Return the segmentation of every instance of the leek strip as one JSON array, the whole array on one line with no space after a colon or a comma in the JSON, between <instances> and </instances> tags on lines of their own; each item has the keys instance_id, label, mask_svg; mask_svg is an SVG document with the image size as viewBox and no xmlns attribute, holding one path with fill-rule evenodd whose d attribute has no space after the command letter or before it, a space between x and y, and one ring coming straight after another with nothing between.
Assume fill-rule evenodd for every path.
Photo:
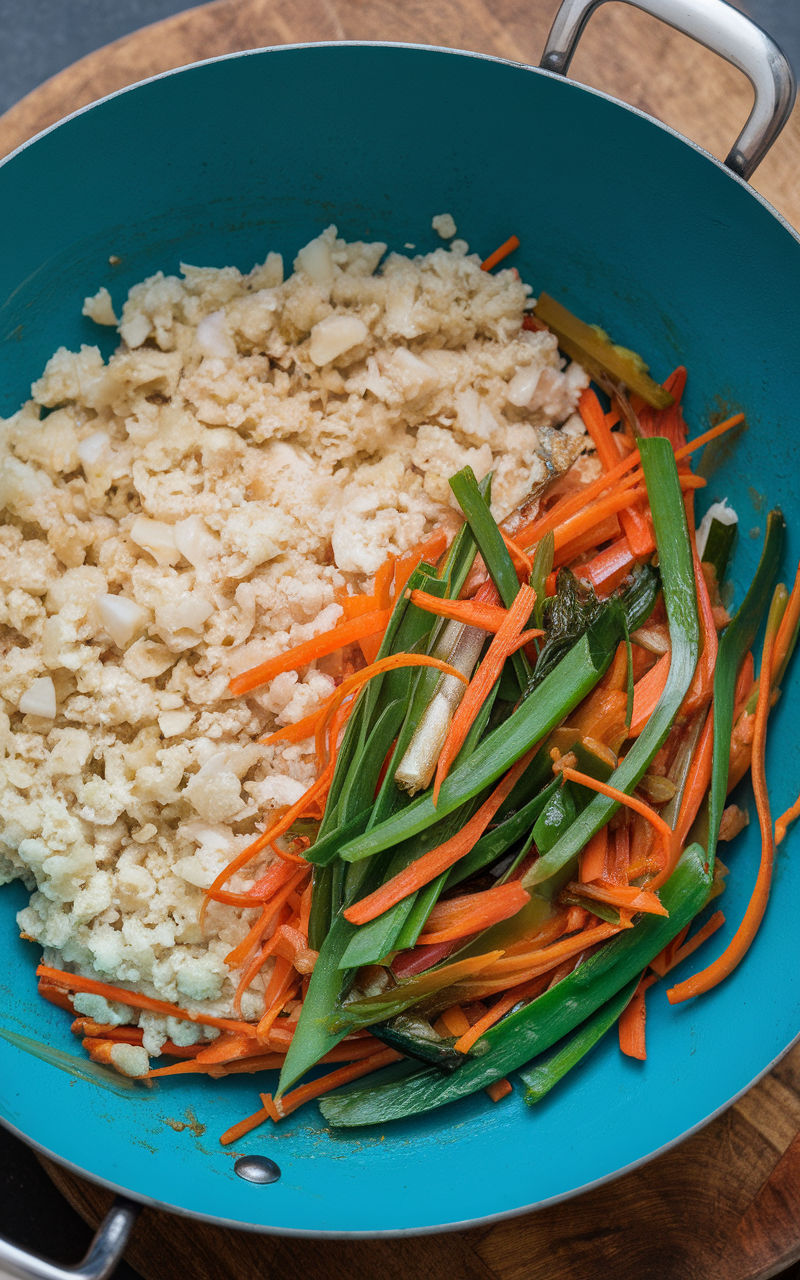
<instances>
[{"instance_id":1,"label":"leek strip","mask_svg":"<svg viewBox=\"0 0 800 1280\"><path fill-rule=\"evenodd\" d=\"M487 569L506 607L510 609L519 591L519 583L516 570L497 523L492 516L488 505L481 493L472 468L467 466L450 479L450 486L472 530L474 537ZM531 674L530 664L522 651L517 651L510 660L519 683L520 690L524 690Z\"/></svg>"},{"instance_id":2,"label":"leek strip","mask_svg":"<svg viewBox=\"0 0 800 1280\"><path fill-rule=\"evenodd\" d=\"M654 524L671 641L671 659L669 672L663 693L647 725L608 782L618 790L630 793L640 780L667 737L693 677L699 655L699 627L693 562L684 506L673 449L665 437L642 438L639 446ZM617 802L598 794L548 853L539 858L522 880L524 888L544 882L571 863L588 841L609 819L619 806Z\"/></svg>"},{"instance_id":3,"label":"leek strip","mask_svg":"<svg viewBox=\"0 0 800 1280\"><path fill-rule=\"evenodd\" d=\"M524 1096L525 1103L532 1105L540 1101L559 1081L583 1059L616 1022L630 1001L639 983L641 974L635 978L585 1022L571 1039L543 1062L521 1068L518 1073L527 1087Z\"/></svg>"},{"instance_id":4,"label":"leek strip","mask_svg":"<svg viewBox=\"0 0 800 1280\"><path fill-rule=\"evenodd\" d=\"M785 532L785 521L779 508L769 512L763 550L754 577L742 603L720 640L714 679L714 723L711 788L710 793L708 850L709 864L713 872L719 829L727 794L728 772L733 724L735 685L743 659L752 646L763 616L770 603L772 585L782 557Z\"/></svg>"},{"instance_id":5,"label":"leek strip","mask_svg":"<svg viewBox=\"0 0 800 1280\"><path fill-rule=\"evenodd\" d=\"M536 593L536 602L533 615L533 628L542 629L544 610L546 600L546 579L552 571L555 552L555 545L554 532L550 529L540 541L534 554L530 584Z\"/></svg>"},{"instance_id":6,"label":"leek strip","mask_svg":"<svg viewBox=\"0 0 800 1280\"><path fill-rule=\"evenodd\" d=\"M433 1067L406 1074L401 1083L378 1072L366 1085L327 1095L318 1103L326 1121L336 1127L382 1123L429 1111L478 1091L514 1071L570 1033L631 982L704 906L713 881L705 865L705 851L697 844L686 849L673 875L660 892L669 916L650 915L608 942L563 981L487 1031L481 1039L488 1051L469 1060L448 1079ZM346 1011L355 1018L359 1008L352 1004Z\"/></svg>"}]
</instances>

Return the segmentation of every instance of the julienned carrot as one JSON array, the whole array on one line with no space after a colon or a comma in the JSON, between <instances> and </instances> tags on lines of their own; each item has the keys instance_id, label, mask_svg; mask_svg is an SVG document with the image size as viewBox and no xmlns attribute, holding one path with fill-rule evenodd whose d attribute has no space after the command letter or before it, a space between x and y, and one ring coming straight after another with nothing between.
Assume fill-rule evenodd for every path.
<instances>
[{"instance_id":1,"label":"julienned carrot","mask_svg":"<svg viewBox=\"0 0 800 1280\"><path fill-rule=\"evenodd\" d=\"M569 564L588 553L593 553L597 546L607 542L616 541L622 534L617 514L611 514L586 532L559 546L554 556L554 569ZM651 552L655 545L654 539L651 534Z\"/></svg>"},{"instance_id":2,"label":"julienned carrot","mask_svg":"<svg viewBox=\"0 0 800 1280\"><path fill-rule=\"evenodd\" d=\"M600 879L603 875L608 847L608 826L604 826L591 837L580 856L579 875L582 883L588 883Z\"/></svg>"},{"instance_id":3,"label":"julienned carrot","mask_svg":"<svg viewBox=\"0 0 800 1280\"><path fill-rule=\"evenodd\" d=\"M526 583L529 579L532 571L532 562L530 557L518 546L516 542L500 529L501 535L511 557L514 566L521 581Z\"/></svg>"},{"instance_id":4,"label":"julienned carrot","mask_svg":"<svg viewBox=\"0 0 800 1280\"><path fill-rule=\"evenodd\" d=\"M653 826L660 836L664 847L665 857L668 857L669 847L672 831L665 821L649 806L640 800L574 769L567 767L562 770L562 779L574 781L614 800L646 818Z\"/></svg>"},{"instance_id":5,"label":"julienned carrot","mask_svg":"<svg viewBox=\"0 0 800 1280\"><path fill-rule=\"evenodd\" d=\"M785 838L787 827L800 816L800 796L789 809L788 809L776 820L775 827L775 846L779 845Z\"/></svg>"},{"instance_id":6,"label":"julienned carrot","mask_svg":"<svg viewBox=\"0 0 800 1280\"><path fill-rule=\"evenodd\" d=\"M282 887L264 907L261 917L252 927L244 939L225 956L225 964L232 969L237 969L248 963L253 950L260 942L269 927L293 891L311 873L311 866L306 863L295 871Z\"/></svg>"},{"instance_id":7,"label":"julienned carrot","mask_svg":"<svg viewBox=\"0 0 800 1280\"><path fill-rule=\"evenodd\" d=\"M184 1010L175 1005L115 986L56 969L42 964L36 970L37 976L62 988L77 993L98 994L106 999L122 1003L130 1007L144 1009L170 1017L216 1027L224 1031L230 1031L255 1037L256 1025L193 1011Z\"/></svg>"},{"instance_id":8,"label":"julienned carrot","mask_svg":"<svg viewBox=\"0 0 800 1280\"><path fill-rule=\"evenodd\" d=\"M453 865L472 849L534 756L540 744L536 743L511 769L476 813L465 826L445 843L423 855L371 894L346 909L343 915L351 924L362 925L378 917L404 898L421 888Z\"/></svg>"},{"instance_id":9,"label":"julienned carrot","mask_svg":"<svg viewBox=\"0 0 800 1280\"><path fill-rule=\"evenodd\" d=\"M269 1114L262 1106L260 1110L232 1126L220 1136L219 1141L221 1145L229 1145L261 1125L269 1118Z\"/></svg>"},{"instance_id":10,"label":"julienned carrot","mask_svg":"<svg viewBox=\"0 0 800 1280\"><path fill-rule=\"evenodd\" d=\"M384 633L389 622L391 611L387 609L361 616L344 623L232 678L229 683L230 692L235 696L241 696L272 680L277 675L304 666L317 659L328 655L366 636Z\"/></svg>"},{"instance_id":11,"label":"julienned carrot","mask_svg":"<svg viewBox=\"0 0 800 1280\"><path fill-rule=\"evenodd\" d=\"M489 1028L495 1024L520 1001L533 999L543 990L548 980L547 976L540 976L530 981L513 987L499 998L492 1007L459 1038L453 1046L458 1052L466 1053Z\"/></svg>"},{"instance_id":12,"label":"julienned carrot","mask_svg":"<svg viewBox=\"0 0 800 1280\"><path fill-rule=\"evenodd\" d=\"M573 882L567 885L567 892L632 911L666 916L668 913L655 894L648 890L634 886L597 882L591 884Z\"/></svg>"},{"instance_id":13,"label":"julienned carrot","mask_svg":"<svg viewBox=\"0 0 800 1280\"><path fill-rule=\"evenodd\" d=\"M599 458L606 471L612 470L620 460L620 454L616 437L612 434L596 395L591 389L585 389L579 400L578 409L589 434L593 441ZM620 523L634 554L639 555L649 554L649 549L652 538L652 531L644 513L627 504L619 510Z\"/></svg>"},{"instance_id":14,"label":"julienned carrot","mask_svg":"<svg viewBox=\"0 0 800 1280\"><path fill-rule=\"evenodd\" d=\"M418 939L419 945L432 945L461 938L489 927L513 916L529 901L529 895L516 880L484 891L437 903L426 922L423 934Z\"/></svg>"},{"instance_id":15,"label":"julienned carrot","mask_svg":"<svg viewBox=\"0 0 800 1280\"><path fill-rule=\"evenodd\" d=\"M626 536L623 537L589 561L575 567L574 572L576 576L590 583L601 598L608 596L628 574L639 558L632 550Z\"/></svg>"},{"instance_id":16,"label":"julienned carrot","mask_svg":"<svg viewBox=\"0 0 800 1280\"><path fill-rule=\"evenodd\" d=\"M393 1050L385 1050L349 1066L344 1067L303 1085L277 1100L266 1094L276 1114L273 1118L279 1120L286 1117L306 1102L349 1082L400 1059L403 1055ZM261 1095L262 1099L266 1106L265 1095Z\"/></svg>"},{"instance_id":17,"label":"julienned carrot","mask_svg":"<svg viewBox=\"0 0 800 1280\"><path fill-rule=\"evenodd\" d=\"M493 1102L497 1103L513 1091L513 1086L507 1078L503 1078L486 1087L485 1091Z\"/></svg>"},{"instance_id":18,"label":"julienned carrot","mask_svg":"<svg viewBox=\"0 0 800 1280\"><path fill-rule=\"evenodd\" d=\"M621 1015L618 1022L619 1042L621 1051L628 1056L641 1060L646 1060L645 1033L646 1015L645 994L650 985L657 979L653 974L641 979L633 996Z\"/></svg>"},{"instance_id":19,"label":"julienned carrot","mask_svg":"<svg viewBox=\"0 0 800 1280\"><path fill-rule=\"evenodd\" d=\"M520 243L519 238L515 235L513 235L500 246L482 262L481 269L488 272L519 247Z\"/></svg>"},{"instance_id":20,"label":"julienned carrot","mask_svg":"<svg viewBox=\"0 0 800 1280\"><path fill-rule=\"evenodd\" d=\"M762 852L755 886L743 920L725 951L707 968L672 988L667 992L670 1003L674 1004L701 994L719 984L743 959L754 939L766 909L771 883L774 854L774 840L765 772L765 744L770 704L772 667L775 642L785 598L780 598L780 585L773 597L764 637L752 754L751 775L762 840Z\"/></svg>"},{"instance_id":21,"label":"julienned carrot","mask_svg":"<svg viewBox=\"0 0 800 1280\"><path fill-rule=\"evenodd\" d=\"M505 954L488 965L475 977L460 981L453 989L454 996L464 1001L481 999L531 980L544 974L549 974L563 962L633 926L628 916L623 914L618 925L604 923L570 936L544 948L524 954Z\"/></svg>"},{"instance_id":22,"label":"julienned carrot","mask_svg":"<svg viewBox=\"0 0 800 1280\"><path fill-rule=\"evenodd\" d=\"M656 663L634 686L633 710L629 736L636 737L642 732L659 702L667 682L670 666L670 652L661 656Z\"/></svg>"},{"instance_id":23,"label":"julienned carrot","mask_svg":"<svg viewBox=\"0 0 800 1280\"><path fill-rule=\"evenodd\" d=\"M686 840L710 785L713 759L713 735L714 715L712 707L707 717L691 763L677 821L671 836L668 856L661 870L648 886L653 892L662 886L672 874L682 853Z\"/></svg>"},{"instance_id":24,"label":"julienned carrot","mask_svg":"<svg viewBox=\"0 0 800 1280\"><path fill-rule=\"evenodd\" d=\"M508 610L499 605L488 604L476 599L466 600L441 599L418 589L408 592L411 603L422 609L435 615L462 622L488 632L496 633L507 617Z\"/></svg>"},{"instance_id":25,"label":"julienned carrot","mask_svg":"<svg viewBox=\"0 0 800 1280\"><path fill-rule=\"evenodd\" d=\"M683 941L689 926L658 956L652 961L650 966L659 976L663 976L685 960L725 923L725 915L720 911L716 911L690 940ZM674 945L677 940L678 946Z\"/></svg>"},{"instance_id":26,"label":"julienned carrot","mask_svg":"<svg viewBox=\"0 0 800 1280\"><path fill-rule=\"evenodd\" d=\"M693 452L709 443L744 422L745 414L737 413L716 426L712 428L675 450L676 461L680 461L689 456Z\"/></svg>"},{"instance_id":27,"label":"julienned carrot","mask_svg":"<svg viewBox=\"0 0 800 1280\"><path fill-rule=\"evenodd\" d=\"M439 792L453 762L458 754L479 711L500 676L506 659L519 647L524 627L530 616L536 601L536 592L528 586L522 585L500 628L494 637L484 658L469 684L454 716L438 759L433 791L433 804L437 803Z\"/></svg>"},{"instance_id":28,"label":"julienned carrot","mask_svg":"<svg viewBox=\"0 0 800 1280\"><path fill-rule=\"evenodd\" d=\"M438 1031L438 1024L442 1025L446 1034L452 1036L457 1037L469 1031L470 1023L460 1005L454 1005L442 1013L434 1029Z\"/></svg>"},{"instance_id":29,"label":"julienned carrot","mask_svg":"<svg viewBox=\"0 0 800 1280\"><path fill-rule=\"evenodd\" d=\"M300 985L301 977L295 971L290 961L277 955L272 977L265 996L266 1009L257 1026L257 1038L261 1044L267 1044L272 1025L283 1010L288 1001L294 997ZM281 969L277 969L280 963Z\"/></svg>"}]
</instances>

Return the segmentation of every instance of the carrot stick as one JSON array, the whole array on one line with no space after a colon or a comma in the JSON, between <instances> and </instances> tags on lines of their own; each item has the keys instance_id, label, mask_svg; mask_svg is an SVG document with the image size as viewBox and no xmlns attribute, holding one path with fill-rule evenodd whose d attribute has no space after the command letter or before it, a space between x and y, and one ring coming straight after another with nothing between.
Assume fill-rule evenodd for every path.
<instances>
[{"instance_id":1,"label":"carrot stick","mask_svg":"<svg viewBox=\"0 0 800 1280\"><path fill-rule=\"evenodd\" d=\"M512 1086L510 1082L507 1078L503 1078L486 1087L485 1091L493 1102L497 1103L503 1098L512 1092Z\"/></svg>"},{"instance_id":2,"label":"carrot stick","mask_svg":"<svg viewBox=\"0 0 800 1280\"><path fill-rule=\"evenodd\" d=\"M668 678L671 657L670 653L664 653L656 663L634 686L633 709L629 737L638 737L646 726L660 699Z\"/></svg>"},{"instance_id":3,"label":"carrot stick","mask_svg":"<svg viewBox=\"0 0 800 1280\"><path fill-rule=\"evenodd\" d=\"M507 617L508 610L501 606L484 603L476 599L464 600L441 599L417 588L409 593L411 603L430 613L465 623L495 634Z\"/></svg>"},{"instance_id":4,"label":"carrot stick","mask_svg":"<svg viewBox=\"0 0 800 1280\"><path fill-rule=\"evenodd\" d=\"M385 1050L349 1066L344 1067L303 1085L283 1096L272 1100L279 1120L284 1118L308 1101L393 1062L398 1061L403 1055L393 1050Z\"/></svg>"},{"instance_id":5,"label":"carrot stick","mask_svg":"<svg viewBox=\"0 0 800 1280\"><path fill-rule=\"evenodd\" d=\"M756 883L743 920L725 951L705 969L669 990L667 994L670 1003L678 1003L710 990L728 976L744 957L756 935L767 906L771 882L774 853L772 825L765 773L765 751L767 726L770 707L772 666L779 614L776 606L781 588L774 595L764 637L751 765L751 775L762 840L762 851Z\"/></svg>"},{"instance_id":6,"label":"carrot stick","mask_svg":"<svg viewBox=\"0 0 800 1280\"><path fill-rule=\"evenodd\" d=\"M498 1021L516 1004L522 1000L535 998L540 993L547 981L547 977L537 977L529 982L513 987L499 998L494 1005L457 1040L453 1047L459 1052L466 1053L487 1030Z\"/></svg>"},{"instance_id":7,"label":"carrot stick","mask_svg":"<svg viewBox=\"0 0 800 1280\"><path fill-rule=\"evenodd\" d=\"M467 1032L470 1026L468 1019L459 1005L454 1005L441 1014L439 1021L448 1035L459 1036Z\"/></svg>"},{"instance_id":8,"label":"carrot stick","mask_svg":"<svg viewBox=\"0 0 800 1280\"><path fill-rule=\"evenodd\" d=\"M493 639L483 661L470 682L453 718L438 760L433 790L433 804L437 803L440 789L448 774L451 766L462 746L472 724L495 683L499 679L504 663L517 646L522 630L531 613L536 600L536 593L528 586L522 585L503 623Z\"/></svg>"},{"instance_id":9,"label":"carrot stick","mask_svg":"<svg viewBox=\"0 0 800 1280\"><path fill-rule=\"evenodd\" d=\"M775 824L775 846L779 845L785 838L787 827L800 816L800 796L794 804L781 815L777 820Z\"/></svg>"},{"instance_id":10,"label":"carrot stick","mask_svg":"<svg viewBox=\"0 0 800 1280\"><path fill-rule=\"evenodd\" d=\"M672 835L671 829L657 813L644 802L617 789L566 766L562 771L562 778L576 782L610 798L640 814L650 822L659 834L667 851Z\"/></svg>"},{"instance_id":11,"label":"carrot stick","mask_svg":"<svg viewBox=\"0 0 800 1280\"><path fill-rule=\"evenodd\" d=\"M744 413L737 413L674 451L677 462L681 461L693 452L742 423L745 417Z\"/></svg>"},{"instance_id":12,"label":"carrot stick","mask_svg":"<svg viewBox=\"0 0 800 1280\"><path fill-rule=\"evenodd\" d=\"M425 930L418 940L418 945L432 945L461 938L489 927L516 914L529 900L529 895L518 882L513 881L475 894L464 895L435 905L425 924Z\"/></svg>"},{"instance_id":13,"label":"carrot stick","mask_svg":"<svg viewBox=\"0 0 800 1280\"><path fill-rule=\"evenodd\" d=\"M616 437L612 434L595 393L590 389L585 389L581 395L578 406L579 412L594 443L600 461L607 472L613 469L619 461L620 455ZM619 520L632 551L636 556L649 554L652 541L652 530L644 513L630 505L619 510Z\"/></svg>"},{"instance_id":14,"label":"carrot stick","mask_svg":"<svg viewBox=\"0 0 800 1280\"><path fill-rule=\"evenodd\" d=\"M231 1031L255 1037L256 1029L252 1024L181 1009L175 1005L115 986L49 967L42 964L36 970L37 976L65 989L77 993L88 993L102 996L107 999L122 1003L130 1007L144 1009L179 1019L216 1027L224 1031Z\"/></svg>"},{"instance_id":15,"label":"carrot stick","mask_svg":"<svg viewBox=\"0 0 800 1280\"><path fill-rule=\"evenodd\" d=\"M221 1145L229 1145L265 1122L270 1117L268 1112L263 1106L260 1110L232 1126L220 1136L219 1141Z\"/></svg>"},{"instance_id":16,"label":"carrot stick","mask_svg":"<svg viewBox=\"0 0 800 1280\"><path fill-rule=\"evenodd\" d=\"M581 882L588 883L600 879L603 875L608 847L608 826L603 826L589 841L581 853L580 858L579 874Z\"/></svg>"},{"instance_id":17,"label":"carrot stick","mask_svg":"<svg viewBox=\"0 0 800 1280\"><path fill-rule=\"evenodd\" d=\"M72 1014L75 1012L71 996L61 988L54 985L46 983L40 980L38 984L38 992L41 997L56 1006Z\"/></svg>"},{"instance_id":18,"label":"carrot stick","mask_svg":"<svg viewBox=\"0 0 800 1280\"><path fill-rule=\"evenodd\" d=\"M290 878L272 899L264 907L261 918L256 922L242 941L226 955L225 962L230 969L237 969L248 962L253 949L261 940L272 922L295 888L310 874L311 868L308 863L297 869Z\"/></svg>"},{"instance_id":19,"label":"carrot stick","mask_svg":"<svg viewBox=\"0 0 800 1280\"><path fill-rule=\"evenodd\" d=\"M401 900L425 885L452 866L474 846L534 756L540 744L535 744L510 770L477 812L463 828L443 844L423 855L371 894L346 909L343 915L350 923L360 925L378 917Z\"/></svg>"},{"instance_id":20,"label":"carrot stick","mask_svg":"<svg viewBox=\"0 0 800 1280\"><path fill-rule=\"evenodd\" d=\"M592 560L575 567L574 572L578 577L591 583L597 593L603 598L609 595L637 562L638 558L631 549L627 537L623 536L620 540L596 555Z\"/></svg>"},{"instance_id":21,"label":"carrot stick","mask_svg":"<svg viewBox=\"0 0 800 1280\"><path fill-rule=\"evenodd\" d=\"M648 890L634 886L600 883L587 884L572 882L566 887L569 893L592 899L622 908L626 910L667 916L668 912L654 893Z\"/></svg>"},{"instance_id":22,"label":"carrot stick","mask_svg":"<svg viewBox=\"0 0 800 1280\"><path fill-rule=\"evenodd\" d=\"M366 636L385 632L390 616L390 610L386 609L362 616L338 625L329 631L286 651L282 654L232 678L228 684L232 696L241 696L272 680L277 675L304 666L317 659L328 655Z\"/></svg>"},{"instance_id":23,"label":"carrot stick","mask_svg":"<svg viewBox=\"0 0 800 1280\"><path fill-rule=\"evenodd\" d=\"M618 1025L620 1050L625 1054L639 1060L646 1060L645 1033L646 1013L645 994L649 986L656 980L652 974L641 979L631 1000L619 1018Z\"/></svg>"},{"instance_id":24,"label":"carrot stick","mask_svg":"<svg viewBox=\"0 0 800 1280\"><path fill-rule=\"evenodd\" d=\"M519 247L520 241L516 235L513 235L501 245L491 254L485 259L481 265L481 269L488 272Z\"/></svg>"}]
</instances>

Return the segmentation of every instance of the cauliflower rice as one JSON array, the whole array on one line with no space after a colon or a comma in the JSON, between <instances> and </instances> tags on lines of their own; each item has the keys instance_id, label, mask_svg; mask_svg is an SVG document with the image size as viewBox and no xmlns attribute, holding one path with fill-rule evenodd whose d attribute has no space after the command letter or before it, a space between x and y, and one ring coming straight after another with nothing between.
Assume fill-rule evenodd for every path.
<instances>
[{"instance_id":1,"label":"cauliflower rice","mask_svg":"<svg viewBox=\"0 0 800 1280\"><path fill-rule=\"evenodd\" d=\"M336 590L369 591L381 562L410 548L439 522L459 523L447 479L468 463L479 479L493 468L493 513L502 519L555 464L561 471L583 450L585 429L573 409L588 377L575 363L565 370L552 334L520 329L531 291L511 269L488 275L462 240L415 258L386 253L385 244L344 243L332 226L299 252L288 280L275 252L251 271L183 266L181 277L154 276L130 290L118 328L122 344L106 364L95 346L55 352L22 410L0 424L0 639L0 721L4 759L0 780L0 884L20 878L33 896L17 918L23 935L43 945L47 962L207 1012L229 1015L236 983L223 958L245 935L257 913L211 903L203 931L197 922L204 889L262 826L270 810L295 802L314 778L313 742L259 747L258 737L313 712L334 687L337 664L333 658L284 675L244 700L230 697L228 678L335 625L341 613ZM145 1049L155 1054L167 1036L184 1045L217 1032L81 995L74 1006L102 1022L136 1021L145 1028ZM99 325L117 324L111 297L103 287L83 308ZM269 966L243 998L243 1017L259 1017ZM263 861L231 879L232 890L244 891L264 867Z\"/></svg>"}]
</instances>

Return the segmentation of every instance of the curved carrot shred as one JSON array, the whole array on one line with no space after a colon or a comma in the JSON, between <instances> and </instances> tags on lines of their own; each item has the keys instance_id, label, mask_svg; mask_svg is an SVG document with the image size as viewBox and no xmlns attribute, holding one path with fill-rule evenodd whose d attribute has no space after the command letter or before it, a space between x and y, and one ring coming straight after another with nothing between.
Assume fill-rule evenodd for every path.
<instances>
[{"instance_id":1,"label":"curved carrot shred","mask_svg":"<svg viewBox=\"0 0 800 1280\"><path fill-rule=\"evenodd\" d=\"M771 680L777 625L770 616L767 623L762 652L761 673L752 753L751 774L762 839L762 852L755 886L743 919L733 938L723 953L705 969L670 989L667 994L671 1004L679 1003L712 989L727 977L743 959L755 937L765 912L770 892L774 854L774 840L765 772L765 744L770 704ZM770 612L774 611L778 588Z\"/></svg>"},{"instance_id":2,"label":"curved carrot shred","mask_svg":"<svg viewBox=\"0 0 800 1280\"><path fill-rule=\"evenodd\" d=\"M484 1033L520 1001L534 999L543 989L549 979L544 975L512 988L500 997L498 1001L456 1041L453 1047L459 1052L466 1053Z\"/></svg>"},{"instance_id":3,"label":"curved carrot shred","mask_svg":"<svg viewBox=\"0 0 800 1280\"><path fill-rule=\"evenodd\" d=\"M418 589L410 591L411 603L432 614L464 623L495 634L507 617L508 610L502 606L483 602L477 599L459 600L440 598Z\"/></svg>"},{"instance_id":4,"label":"curved carrot shred","mask_svg":"<svg viewBox=\"0 0 800 1280\"><path fill-rule=\"evenodd\" d=\"M344 1067L303 1085L279 1098L274 1099L269 1095L261 1095L266 1107L266 1098L269 1098L278 1120L283 1119L306 1102L329 1091L400 1059L403 1055L393 1050L384 1050L349 1066Z\"/></svg>"},{"instance_id":5,"label":"curved carrot shred","mask_svg":"<svg viewBox=\"0 0 800 1280\"><path fill-rule=\"evenodd\" d=\"M423 560L434 562L438 559L449 544L450 536L447 531L441 528L437 528L424 540L405 554L396 562L391 599L393 604L400 597L412 572Z\"/></svg>"},{"instance_id":6,"label":"curved carrot shred","mask_svg":"<svg viewBox=\"0 0 800 1280\"><path fill-rule=\"evenodd\" d=\"M640 814L650 822L659 834L666 852L668 851L672 833L670 827L651 807L641 800L569 767L562 769L562 779L571 780L610 798Z\"/></svg>"},{"instance_id":7,"label":"curved carrot shred","mask_svg":"<svg viewBox=\"0 0 800 1280\"><path fill-rule=\"evenodd\" d=\"M279 674L299 668L319 658L333 653L347 645L370 635L381 634L386 630L391 613L388 608L366 614L338 625L332 629L236 676L229 681L229 688L232 696L241 696L270 681Z\"/></svg>"},{"instance_id":8,"label":"curved carrot shred","mask_svg":"<svg viewBox=\"0 0 800 1280\"><path fill-rule=\"evenodd\" d=\"M775 824L775 846L779 845L785 838L787 827L800 816L800 796L794 804L781 815L777 820Z\"/></svg>"},{"instance_id":9,"label":"curved carrot shred","mask_svg":"<svg viewBox=\"0 0 800 1280\"><path fill-rule=\"evenodd\" d=\"M478 893L465 895L436 904L427 919L423 933L418 939L418 945L433 945L462 938L498 923L516 914L529 900L530 895L516 882L510 882Z\"/></svg>"},{"instance_id":10,"label":"curved carrot shred","mask_svg":"<svg viewBox=\"0 0 800 1280\"><path fill-rule=\"evenodd\" d=\"M254 1037L256 1033L255 1025L193 1011L184 1010L175 1005L145 995L47 966L43 964L35 970L38 976L64 989L77 993L86 993L100 995L106 999L125 1004L130 1007L143 1009L179 1019L216 1027L224 1031L230 1031Z\"/></svg>"},{"instance_id":11,"label":"curved carrot shred","mask_svg":"<svg viewBox=\"0 0 800 1280\"><path fill-rule=\"evenodd\" d=\"M519 238L515 235L513 235L500 246L482 262L481 269L488 272L502 260L519 247L520 243Z\"/></svg>"},{"instance_id":12,"label":"curved carrot shred","mask_svg":"<svg viewBox=\"0 0 800 1280\"><path fill-rule=\"evenodd\" d=\"M569 893L606 903L629 911L649 913L665 916L669 914L655 894L648 889L599 881L594 883L582 883L572 882L566 887Z\"/></svg>"},{"instance_id":13,"label":"curved carrot shred","mask_svg":"<svg viewBox=\"0 0 800 1280\"><path fill-rule=\"evenodd\" d=\"M225 956L225 963L232 969L236 969L249 962L251 954L294 890L312 871L310 864L306 863L297 869L270 901L265 904L261 917L252 927L245 938Z\"/></svg>"}]
</instances>

